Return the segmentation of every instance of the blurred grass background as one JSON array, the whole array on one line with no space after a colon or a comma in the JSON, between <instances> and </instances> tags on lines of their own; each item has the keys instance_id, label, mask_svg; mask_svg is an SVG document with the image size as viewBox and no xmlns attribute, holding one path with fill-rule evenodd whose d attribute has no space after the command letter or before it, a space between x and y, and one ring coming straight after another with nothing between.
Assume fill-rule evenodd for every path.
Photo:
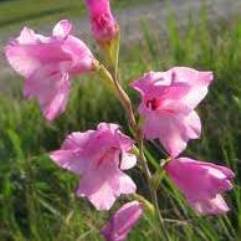
<instances>
[{"instance_id":1,"label":"blurred grass background","mask_svg":"<svg viewBox=\"0 0 241 241\"><path fill-rule=\"evenodd\" d=\"M73 17L79 17L86 13L86 10L84 6L83 1L79 0L40 0L5 0L0 2L0 28L3 28L11 26L12 27L21 27L26 21L33 26L36 26L46 24L50 21L55 22L62 18L70 16ZM134 6L141 3L147 3L149 0L138 0L140 1L132 0L112 0L112 4L115 9L123 9L126 7ZM152 2L157 0L151 0Z\"/></svg>"},{"instance_id":2,"label":"blurred grass background","mask_svg":"<svg viewBox=\"0 0 241 241\"><path fill-rule=\"evenodd\" d=\"M71 132L95 127L98 122L103 121L120 123L127 133L128 129L125 123L125 115L120 105L103 86L98 76L94 75L75 79L67 111L53 124L46 123L42 117L36 102L29 102L23 99L20 87L14 90L11 95L0 92L0 229L0 241L100 241L99 230L110 214L95 212L86 200L76 199L73 191L79 181L74 176L56 167L49 159L46 153L59 147L66 135ZM208 19L204 8L200 13L200 22L197 26L190 18L187 26L180 30L174 16L169 17L166 36L157 35L149 26L143 25L143 39L128 47L122 48L120 65L122 81L127 84L136 77L149 70L164 70L175 65L190 66L198 69L215 71L215 80L208 96L198 110L202 118L203 126L203 134L200 140L192 142L185 154L197 159L212 161L230 166L236 172L235 189L225 197L231 208L231 212L227 216L215 217L198 217L186 204L181 194L166 180L159 190L160 204L165 220L165 226L171 241L241 241L241 235L241 148L241 18L235 16L227 21L220 21L211 24ZM23 25L18 19L15 24L11 18L20 19L28 8L36 10L37 15L45 11L57 9L59 5L64 6L65 1L47 1L13 0L0 3L0 26ZM156 226L147 214L129 236L129 240L134 241L165 240L162 234L155 238L161 227ZM158 149L148 142L151 151L146 154L156 163L162 156ZM143 181L137 169L130 172L139 185L139 192L144 192ZM79 1L73 0L73 9L65 12L66 16L69 14L79 16ZM134 92L126 88L137 106L138 98ZM63 14L55 12L46 17L58 19ZM115 206L116 209L126 199L122 198ZM121 7L125 7L128 2L124 0ZM41 20L33 18L33 24ZM14 81L20 82L20 77Z\"/></svg>"}]
</instances>

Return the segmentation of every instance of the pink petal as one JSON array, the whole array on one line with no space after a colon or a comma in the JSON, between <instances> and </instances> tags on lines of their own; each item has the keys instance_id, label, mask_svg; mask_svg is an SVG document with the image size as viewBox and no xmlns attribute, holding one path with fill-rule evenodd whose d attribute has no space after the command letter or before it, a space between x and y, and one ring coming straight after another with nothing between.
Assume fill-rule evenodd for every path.
<instances>
[{"instance_id":1,"label":"pink petal","mask_svg":"<svg viewBox=\"0 0 241 241\"><path fill-rule=\"evenodd\" d=\"M24 92L25 96L30 97L36 97L40 105L44 115L49 121L51 121L64 112L67 104L70 88L69 75L66 73L62 74L56 71L49 66L44 68L39 69L31 76L26 80L25 85Z\"/></svg>"},{"instance_id":2,"label":"pink petal","mask_svg":"<svg viewBox=\"0 0 241 241\"><path fill-rule=\"evenodd\" d=\"M151 72L144 74L144 76L135 81L131 83L131 87L137 91L143 96L149 92L150 92L150 87L153 91L154 88L151 86L160 87L167 87L171 85L171 78L168 78L168 76L166 76L165 72L152 72L151 70Z\"/></svg>"},{"instance_id":3,"label":"pink petal","mask_svg":"<svg viewBox=\"0 0 241 241\"><path fill-rule=\"evenodd\" d=\"M128 152L123 152L122 155L120 167L121 170L127 170L132 168L136 165L137 161L137 157L133 154L127 153Z\"/></svg>"},{"instance_id":4,"label":"pink petal","mask_svg":"<svg viewBox=\"0 0 241 241\"><path fill-rule=\"evenodd\" d=\"M108 123L102 122L103 123L99 123L97 127L98 130L102 130L104 131L108 130L109 131L113 134L115 134L120 128L121 127L117 124L112 123Z\"/></svg>"},{"instance_id":5,"label":"pink petal","mask_svg":"<svg viewBox=\"0 0 241 241\"><path fill-rule=\"evenodd\" d=\"M235 173L230 169L224 166L216 165L212 163L206 163L206 166L208 166L212 168L216 168L217 169L224 174L225 174L225 176L229 179L233 179L235 177Z\"/></svg>"},{"instance_id":6,"label":"pink petal","mask_svg":"<svg viewBox=\"0 0 241 241\"><path fill-rule=\"evenodd\" d=\"M194 139L199 138L201 130L201 125L200 120L198 116L195 112L191 112L188 116L181 116L163 113L158 115L155 113L149 114L144 123L144 131L146 139L154 139L159 138L160 142L171 156L174 157L178 156L186 147L189 139Z\"/></svg>"},{"instance_id":7,"label":"pink petal","mask_svg":"<svg viewBox=\"0 0 241 241\"><path fill-rule=\"evenodd\" d=\"M17 42L20 44L32 44L36 43L36 36L35 32L31 29L27 27L24 27L21 31L19 37L17 38Z\"/></svg>"},{"instance_id":8,"label":"pink petal","mask_svg":"<svg viewBox=\"0 0 241 241\"><path fill-rule=\"evenodd\" d=\"M39 60L33 57L28 54L27 49L25 52L25 49L19 46L14 42L12 42L8 44L5 49L5 54L7 59L10 64L14 69L16 72L26 77L30 76L35 70L41 66L41 64Z\"/></svg>"},{"instance_id":9,"label":"pink petal","mask_svg":"<svg viewBox=\"0 0 241 241\"><path fill-rule=\"evenodd\" d=\"M71 72L71 73L75 73L79 74L87 72L92 71L94 67L93 65L94 57L93 55L85 43L79 39L71 35L70 34L62 46L62 50L68 55L71 56L72 63Z\"/></svg>"},{"instance_id":10,"label":"pink petal","mask_svg":"<svg viewBox=\"0 0 241 241\"><path fill-rule=\"evenodd\" d=\"M77 195L83 197L87 197L97 210L109 210L115 202L116 198L123 194L128 194L136 192L136 187L133 181L125 174L120 171L111 169L105 169L103 170L96 170L96 172L90 172L84 175L81 180L77 191Z\"/></svg>"},{"instance_id":11,"label":"pink petal","mask_svg":"<svg viewBox=\"0 0 241 241\"><path fill-rule=\"evenodd\" d=\"M91 130L90 131L82 132L75 132L67 136L60 150L55 151L51 153L50 152L50 157L57 165L78 175L82 175L89 167L90 163L86 158L84 154L84 151L92 137L95 131Z\"/></svg>"},{"instance_id":12,"label":"pink petal","mask_svg":"<svg viewBox=\"0 0 241 241\"><path fill-rule=\"evenodd\" d=\"M229 207L227 205L225 201L221 195L217 195L216 197L210 200L203 200L195 202L191 202L192 207L200 214L203 215L212 214L210 215L215 215L224 214L229 211Z\"/></svg>"},{"instance_id":13,"label":"pink petal","mask_svg":"<svg viewBox=\"0 0 241 241\"><path fill-rule=\"evenodd\" d=\"M162 88L163 92L159 95L162 96L159 98L160 102L160 104L158 108L157 107L157 111L170 113L172 114L177 113L188 114L189 112L193 110L187 106L183 99L187 94L190 90L190 87L186 85L178 84L176 84L170 87Z\"/></svg>"},{"instance_id":14,"label":"pink petal","mask_svg":"<svg viewBox=\"0 0 241 241\"><path fill-rule=\"evenodd\" d=\"M68 35L70 35L72 29L72 25L70 21L66 19L59 21L55 26L53 30L53 36L58 37L56 38L64 39L68 37Z\"/></svg>"},{"instance_id":15,"label":"pink petal","mask_svg":"<svg viewBox=\"0 0 241 241\"><path fill-rule=\"evenodd\" d=\"M36 39L35 43L27 44L21 44L16 41L10 42L5 49L5 53L9 63L15 70L17 72L27 78L34 74L34 72L45 65L50 65L54 64L57 65L57 63L62 61L67 62L71 62L71 56L63 51L60 46L61 42L43 43L40 42Z\"/></svg>"},{"instance_id":16,"label":"pink petal","mask_svg":"<svg viewBox=\"0 0 241 241\"><path fill-rule=\"evenodd\" d=\"M188 139L198 139L200 137L201 133L201 122L200 118L196 112L194 111L192 111L189 115L184 118L184 122L186 127L186 135Z\"/></svg>"},{"instance_id":17,"label":"pink petal","mask_svg":"<svg viewBox=\"0 0 241 241\"><path fill-rule=\"evenodd\" d=\"M197 70L185 67L175 67L169 70L175 77L174 79L173 77L173 83L185 83L192 87L191 91L189 93L184 99L188 106L193 109L194 108L200 103L207 94L208 92L208 88L211 83L213 80L213 73L208 71L197 71Z\"/></svg>"},{"instance_id":18,"label":"pink petal","mask_svg":"<svg viewBox=\"0 0 241 241\"><path fill-rule=\"evenodd\" d=\"M58 66L58 72L81 73L89 71L93 69L93 64L94 58L91 52L86 45L79 39L71 35L69 36L72 26L68 20L61 20L55 27L53 31L54 36L48 37L34 33L34 31L25 27L21 32L19 37L9 43L4 50L9 63L17 72L27 78L40 68L46 65L53 65Z\"/></svg>"},{"instance_id":19,"label":"pink petal","mask_svg":"<svg viewBox=\"0 0 241 241\"><path fill-rule=\"evenodd\" d=\"M67 150L57 150L59 151L55 151L50 154L50 158L60 167L61 167L78 175L81 175L87 164L85 159L81 159L77 152L75 154L73 151Z\"/></svg>"},{"instance_id":20,"label":"pink petal","mask_svg":"<svg viewBox=\"0 0 241 241\"><path fill-rule=\"evenodd\" d=\"M69 150L73 150L82 148L82 149L86 148L87 145L91 139L94 134L95 131L93 130L88 130L90 131L82 132L74 132L67 136L67 137L64 142L62 146L62 149Z\"/></svg>"},{"instance_id":21,"label":"pink petal","mask_svg":"<svg viewBox=\"0 0 241 241\"><path fill-rule=\"evenodd\" d=\"M126 174L122 172L119 175L118 179L119 185L119 189L117 193L119 195L124 194L128 195L129 194L135 193L136 191L136 185L132 179Z\"/></svg>"},{"instance_id":22,"label":"pink petal","mask_svg":"<svg viewBox=\"0 0 241 241\"><path fill-rule=\"evenodd\" d=\"M112 145L118 148L119 148L124 152L129 151L133 148L134 144L134 141L128 136L122 133L120 129L120 126L116 124L102 123L100 123L97 128L101 134L103 138L101 138L102 146L104 142L105 143L109 143L111 140Z\"/></svg>"}]
</instances>

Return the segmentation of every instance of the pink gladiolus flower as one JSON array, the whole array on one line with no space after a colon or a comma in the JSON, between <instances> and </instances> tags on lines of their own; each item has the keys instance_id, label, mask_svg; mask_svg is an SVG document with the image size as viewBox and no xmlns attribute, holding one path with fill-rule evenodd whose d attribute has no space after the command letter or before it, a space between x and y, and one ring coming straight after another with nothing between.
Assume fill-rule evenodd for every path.
<instances>
[{"instance_id":1,"label":"pink gladiolus flower","mask_svg":"<svg viewBox=\"0 0 241 241\"><path fill-rule=\"evenodd\" d=\"M225 167L205 162L198 161L187 158L179 158L170 161L165 168L168 174L172 180L176 185L185 195L187 199L190 204L198 213L203 214L221 214L230 211L228 207L222 196L223 192L231 190L233 186L231 181L234 177L234 173L229 169Z\"/></svg>"},{"instance_id":2,"label":"pink gladiolus flower","mask_svg":"<svg viewBox=\"0 0 241 241\"><path fill-rule=\"evenodd\" d=\"M92 32L96 40L101 43L110 42L118 33L118 26L114 17L113 16L111 12L110 4L109 0L85 0L86 5L89 11L90 18L91 24Z\"/></svg>"},{"instance_id":3,"label":"pink gladiolus flower","mask_svg":"<svg viewBox=\"0 0 241 241\"><path fill-rule=\"evenodd\" d=\"M171 156L174 157L178 156L186 147L189 140L199 138L201 131L201 124L200 119L194 109L206 95L208 91L208 87L213 79L213 74L210 72L200 72L190 68L182 67L176 67L164 72L151 72L145 75L141 78L132 83L132 87L140 93L142 97L142 101L139 107L139 112L144 118L144 134L147 139L154 139L158 138L164 147Z\"/></svg>"},{"instance_id":4,"label":"pink gladiolus flower","mask_svg":"<svg viewBox=\"0 0 241 241\"><path fill-rule=\"evenodd\" d=\"M102 123L98 125L97 130L90 130L86 132L75 132L68 136L64 142L60 150L54 151L50 156L56 164L82 177L81 178L77 191L77 195L83 197L87 197L94 206L99 210L107 210L111 208L117 197L123 194L128 194L136 192L136 186L132 180L128 175L124 174L122 170L126 170L135 166L136 162L136 157L130 153L133 147L133 141L127 136L121 133L118 125L112 124Z\"/></svg>"},{"instance_id":5,"label":"pink gladiolus flower","mask_svg":"<svg viewBox=\"0 0 241 241\"><path fill-rule=\"evenodd\" d=\"M141 217L143 213L143 209L142 205L138 202L137 201L133 201L128 203L123 206L115 213L111 219L102 230L103 235L107 241L124 241L127 237L128 233L130 232L133 227Z\"/></svg>"},{"instance_id":6,"label":"pink gladiolus flower","mask_svg":"<svg viewBox=\"0 0 241 241\"><path fill-rule=\"evenodd\" d=\"M24 27L19 36L8 44L5 49L5 53L8 61L15 71L26 78L24 89L24 95L29 98L36 97L44 114L45 117L50 121L59 115L64 112L67 102L70 89L70 77L75 74L81 74L93 70L94 66L94 57L86 45L79 39L71 35L72 24L67 20L61 20L54 28L52 37L47 37L37 34L32 30L26 27Z\"/></svg>"}]
</instances>

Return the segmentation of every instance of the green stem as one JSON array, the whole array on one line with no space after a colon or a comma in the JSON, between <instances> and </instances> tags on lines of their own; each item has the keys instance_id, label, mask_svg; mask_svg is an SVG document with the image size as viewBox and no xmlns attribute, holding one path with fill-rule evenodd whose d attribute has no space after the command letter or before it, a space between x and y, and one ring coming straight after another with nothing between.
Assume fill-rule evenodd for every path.
<instances>
[{"instance_id":1,"label":"green stem","mask_svg":"<svg viewBox=\"0 0 241 241\"><path fill-rule=\"evenodd\" d=\"M152 175L149 169L147 161L144 154L144 146L143 135L139 135L138 145L140 154L139 155L140 160L143 168L149 188L150 193L152 201L155 207L156 212L156 216L161 225L161 228L166 240L169 240L169 237L164 226L164 220L161 214L161 209L160 211L158 199L157 192L153 186L152 183Z\"/></svg>"},{"instance_id":2,"label":"green stem","mask_svg":"<svg viewBox=\"0 0 241 241\"><path fill-rule=\"evenodd\" d=\"M146 178L150 193L152 201L154 205L156 211L156 215L161 225L163 233L166 238L166 240L169 240L169 237L164 227L164 223L159 206L158 200L157 193L155 189L152 185L152 174L148 166L148 165L144 152L144 143L143 139L144 139L142 132L138 126L137 125L133 109L132 104L128 96L117 81L114 81L116 87L123 106L127 113L130 127L133 129L134 133L134 137L137 143L138 143L139 153L139 158Z\"/></svg>"},{"instance_id":3,"label":"green stem","mask_svg":"<svg viewBox=\"0 0 241 241\"><path fill-rule=\"evenodd\" d=\"M166 238L166 240L169 240L169 237L164 227L164 223L159 206L158 200L157 193L155 189L152 184L152 174L148 166L148 165L144 152L144 138L143 134L141 130L137 124L134 113L131 100L127 94L123 89L119 83L117 79L118 74L115 70L115 73L111 75L109 71L103 66L101 66L101 70L102 76L105 75L105 80L106 78L110 84L110 80L114 86L116 95L124 108L127 115L130 128L133 130L135 139L138 144L139 152L139 156L140 162L146 178L150 193L151 198L153 203L155 207L155 213L162 228L163 233Z\"/></svg>"}]
</instances>

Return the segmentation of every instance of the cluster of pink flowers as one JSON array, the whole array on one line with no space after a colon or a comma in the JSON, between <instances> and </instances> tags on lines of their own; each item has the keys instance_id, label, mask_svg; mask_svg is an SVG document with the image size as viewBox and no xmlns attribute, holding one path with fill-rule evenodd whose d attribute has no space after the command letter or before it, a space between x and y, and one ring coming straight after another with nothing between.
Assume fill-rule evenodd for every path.
<instances>
[{"instance_id":1,"label":"cluster of pink flowers","mask_svg":"<svg viewBox=\"0 0 241 241\"><path fill-rule=\"evenodd\" d=\"M201 121L195 109L207 94L209 86L213 80L213 72L204 72L185 67L175 67L165 72L150 72L132 83L131 87L142 95L138 111L143 120L142 129L146 140L158 139L160 143L166 151L169 160L164 169L173 182L184 194L191 206L200 214L219 214L227 212L229 208L221 195L232 188L233 171L225 167L184 157L178 157L186 148L189 140L200 138L201 132ZM97 69L99 64L85 43L71 34L72 26L68 20L62 20L54 27L52 36L48 37L38 34L25 26L19 36L8 44L5 49L7 60L14 69L25 78L24 95L29 98L36 98L46 119L52 121L65 111L70 91L72 75L86 74ZM109 210L120 195L128 195L136 192L136 186L133 180L124 171L133 168L136 164L138 159L134 154L135 141L126 135L122 133L118 125L110 123L100 123L95 130L89 130L85 132L76 132L69 134L60 149L52 152L49 156L57 165L79 176L80 181L76 192L78 196L87 198L97 210ZM93 35L99 44L109 43L117 36L119 29L115 19L111 13L109 0L85 0L89 12ZM116 212L107 225L102 229L102 233L107 241L122 241L126 239L128 233L143 214L144 209L143 204L137 201L133 201L126 204Z\"/></svg>"}]
</instances>

